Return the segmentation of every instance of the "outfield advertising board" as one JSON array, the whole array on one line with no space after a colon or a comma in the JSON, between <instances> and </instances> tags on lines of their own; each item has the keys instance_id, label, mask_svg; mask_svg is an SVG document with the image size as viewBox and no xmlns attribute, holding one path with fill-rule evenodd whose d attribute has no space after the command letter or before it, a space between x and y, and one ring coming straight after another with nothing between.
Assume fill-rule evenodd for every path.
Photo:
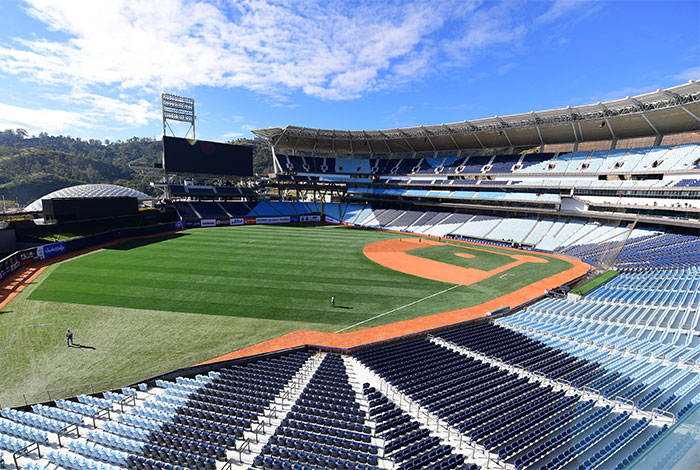
<instances>
[{"instance_id":1,"label":"outfield advertising board","mask_svg":"<svg viewBox=\"0 0 700 470\"><path fill-rule=\"evenodd\" d=\"M20 252L20 261L22 262L39 259L38 252L38 248L35 247L30 249L24 250Z\"/></svg>"},{"instance_id":2,"label":"outfield advertising board","mask_svg":"<svg viewBox=\"0 0 700 470\"><path fill-rule=\"evenodd\" d=\"M21 264L19 260L9 265L4 268L0 269L0 279L2 279L9 274L20 267Z\"/></svg>"},{"instance_id":3,"label":"outfield advertising board","mask_svg":"<svg viewBox=\"0 0 700 470\"><path fill-rule=\"evenodd\" d=\"M45 259L60 255L66 253L66 246L65 242L58 242L56 243L50 244L38 247L37 250L37 256L41 259Z\"/></svg>"},{"instance_id":4,"label":"outfield advertising board","mask_svg":"<svg viewBox=\"0 0 700 470\"><path fill-rule=\"evenodd\" d=\"M336 224L340 224L341 222L341 221L330 216L326 215L325 216L325 222L330 223Z\"/></svg>"},{"instance_id":5,"label":"outfield advertising board","mask_svg":"<svg viewBox=\"0 0 700 470\"><path fill-rule=\"evenodd\" d=\"M280 217L257 217L256 222L256 224L271 224L286 223L290 223L290 217L288 216L282 216Z\"/></svg>"},{"instance_id":6,"label":"outfield advertising board","mask_svg":"<svg viewBox=\"0 0 700 470\"><path fill-rule=\"evenodd\" d=\"M244 219L242 218L232 218L230 219L229 220L229 225L232 226L236 226L243 225L244 223Z\"/></svg>"},{"instance_id":7,"label":"outfield advertising board","mask_svg":"<svg viewBox=\"0 0 700 470\"><path fill-rule=\"evenodd\" d=\"M200 226L203 227L214 227L218 224L217 223L216 219L202 219L200 222Z\"/></svg>"}]
</instances>

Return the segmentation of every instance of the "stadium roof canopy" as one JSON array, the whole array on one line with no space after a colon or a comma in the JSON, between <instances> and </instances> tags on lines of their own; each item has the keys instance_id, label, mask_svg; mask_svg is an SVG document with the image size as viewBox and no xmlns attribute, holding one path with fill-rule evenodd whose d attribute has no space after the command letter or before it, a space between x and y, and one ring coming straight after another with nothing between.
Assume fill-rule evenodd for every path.
<instances>
[{"instance_id":1,"label":"stadium roof canopy","mask_svg":"<svg viewBox=\"0 0 700 470\"><path fill-rule=\"evenodd\" d=\"M488 118L444 124L381 130L358 130L354 131L319 129L291 126L253 130L254 134L267 140L277 149L356 154L430 151L441 150L519 147L595 141L607 141L643 137L660 137L666 135L700 130L700 81L691 81L685 84L645 94L595 104Z\"/></svg>"},{"instance_id":2,"label":"stadium roof canopy","mask_svg":"<svg viewBox=\"0 0 700 470\"><path fill-rule=\"evenodd\" d=\"M26 212L43 211L42 201L44 199L73 198L94 198L117 197L135 197L139 200L150 200L152 197L140 191L118 185L106 184L87 184L73 186L61 189L48 194L34 201L25 208Z\"/></svg>"}]
</instances>

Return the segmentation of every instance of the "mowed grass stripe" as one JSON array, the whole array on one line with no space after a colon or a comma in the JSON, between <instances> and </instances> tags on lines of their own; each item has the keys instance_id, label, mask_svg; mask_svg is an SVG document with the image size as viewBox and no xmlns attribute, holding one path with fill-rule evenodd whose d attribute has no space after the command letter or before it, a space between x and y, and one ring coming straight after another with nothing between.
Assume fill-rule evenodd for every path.
<instances>
[{"instance_id":1,"label":"mowed grass stripe","mask_svg":"<svg viewBox=\"0 0 700 470\"><path fill-rule=\"evenodd\" d=\"M155 275L172 272L183 272L183 268L187 267L188 271L183 274L190 276L199 274L218 275L226 276L230 273L262 273L277 272L281 273L310 269L316 272L326 272L330 275L341 276L367 276L376 275L380 278L385 268L375 265L369 260L362 264L358 264L352 272L345 272L347 265L347 261L337 260L328 263L317 259L294 259L290 258L283 262L273 259L262 257L250 257L248 261L238 262L229 264L223 263L218 259L211 259L209 264L204 263L189 266L181 261L173 260L172 258L160 260L156 258L147 263L140 261L129 262L129 260L124 260L93 263L65 264L72 267L62 268L62 271L80 270L84 272L100 270L113 272L126 271Z\"/></svg>"},{"instance_id":2,"label":"mowed grass stripe","mask_svg":"<svg viewBox=\"0 0 700 470\"><path fill-rule=\"evenodd\" d=\"M182 277L177 279L171 276L165 278L122 276L117 276L104 271L90 273L89 282L77 280L73 273L62 272L52 274L52 280L57 283L66 283L71 285L86 284L93 284L110 287L116 284L138 288L155 288L165 290L191 290L195 291L208 290L214 292L229 292L233 289L254 288L278 289L289 281L283 277L272 279L264 275L243 278L239 277L234 278L223 276L205 276L195 280ZM308 275L292 284L295 290L304 290L327 293L331 287L334 292L342 291L349 293L355 293L359 286L365 294L386 295L386 288L390 287L396 297L402 297L409 296L421 291L433 291L425 286L410 287L406 285L396 286L395 283L370 279L356 279L348 280L342 277L314 277ZM163 284L167 280L168 287L164 289Z\"/></svg>"},{"instance_id":3,"label":"mowed grass stripe","mask_svg":"<svg viewBox=\"0 0 700 470\"><path fill-rule=\"evenodd\" d=\"M442 283L398 273L369 261L362 253L362 248L369 242L397 236L381 232L337 230L326 226L310 228L284 227L229 228L191 231L185 235L162 239L156 243L151 239L141 242L131 241L116 247L63 263L36 289L30 298L38 300L94 304L98 305L252 317L284 318L285 306L308 306L308 314L328 313L330 295L334 295L352 307L343 312L345 318L361 319L388 306L405 304L405 298L414 299L429 295L444 288Z\"/></svg>"},{"instance_id":4,"label":"mowed grass stripe","mask_svg":"<svg viewBox=\"0 0 700 470\"><path fill-rule=\"evenodd\" d=\"M251 299L257 299L270 305L274 305L277 300L282 306L292 301L328 303L330 298L327 294L328 290L320 290L300 289L292 287L273 287L264 291L256 290L251 291L250 287L232 287L226 290L222 289L218 291L192 288L184 289L158 288L151 287L149 288L141 288L134 292L129 292L128 297L143 299L195 300L230 304L234 303L238 306L248 303ZM96 294L94 284L54 281L50 292L73 293L77 296ZM379 303L389 300L384 293L364 293L362 298L354 301L355 305ZM126 296L123 285L110 285L104 284L99 290L99 295L111 296ZM354 295L354 289L345 288L341 285L334 285L332 291L337 296L343 294ZM406 296L392 295L391 299L400 300ZM421 291L414 294L419 296Z\"/></svg>"}]
</instances>

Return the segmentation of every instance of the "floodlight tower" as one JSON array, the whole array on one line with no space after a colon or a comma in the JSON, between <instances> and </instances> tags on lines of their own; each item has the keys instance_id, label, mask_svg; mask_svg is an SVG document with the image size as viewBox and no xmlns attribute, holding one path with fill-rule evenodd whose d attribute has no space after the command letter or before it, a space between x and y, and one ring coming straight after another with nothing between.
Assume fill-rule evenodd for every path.
<instances>
[{"instance_id":1,"label":"floodlight tower","mask_svg":"<svg viewBox=\"0 0 700 470\"><path fill-rule=\"evenodd\" d=\"M162 103L163 134L165 137L168 128L174 137L175 134L168 122L169 120L189 123L190 126L184 137L188 138L191 130L192 135L191 139L196 139L195 128L195 118L194 99L167 93L161 93Z\"/></svg>"}]
</instances>

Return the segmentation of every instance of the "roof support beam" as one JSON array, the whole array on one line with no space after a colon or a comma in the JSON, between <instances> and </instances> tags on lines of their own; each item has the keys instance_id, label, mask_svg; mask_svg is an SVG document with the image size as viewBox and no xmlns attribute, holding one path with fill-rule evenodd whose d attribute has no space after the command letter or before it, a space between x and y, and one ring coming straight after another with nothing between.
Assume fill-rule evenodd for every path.
<instances>
[{"instance_id":1,"label":"roof support beam","mask_svg":"<svg viewBox=\"0 0 700 470\"><path fill-rule=\"evenodd\" d=\"M479 135L475 133L473 134L475 138L483 150L484 149L486 148L484 144L483 144L481 140L478 136Z\"/></svg>"},{"instance_id":2,"label":"roof support beam","mask_svg":"<svg viewBox=\"0 0 700 470\"><path fill-rule=\"evenodd\" d=\"M545 146L542 136L539 124L540 120L539 116L533 111L529 112L533 117L536 123L535 126L540 142L541 147L540 149L540 153Z\"/></svg>"},{"instance_id":3,"label":"roof support beam","mask_svg":"<svg viewBox=\"0 0 700 470\"><path fill-rule=\"evenodd\" d=\"M513 145L508 135L506 129L510 126L500 117L495 115L495 119L501 124L502 128L502 129L498 131L499 136L500 135L504 135L505 136L510 148L512 149Z\"/></svg>"},{"instance_id":4,"label":"roof support beam","mask_svg":"<svg viewBox=\"0 0 700 470\"><path fill-rule=\"evenodd\" d=\"M640 113L642 117L652 130L653 130L657 137L661 134L658 130L647 117L645 112L642 112ZM631 97L627 97L627 101L629 101L637 106L642 107L642 103L641 103L636 99Z\"/></svg>"},{"instance_id":5,"label":"roof support beam","mask_svg":"<svg viewBox=\"0 0 700 470\"><path fill-rule=\"evenodd\" d=\"M654 124L652 123L646 115L646 113L642 113L642 116L643 118L654 132L658 136L662 135L661 134Z\"/></svg>"},{"instance_id":6,"label":"roof support beam","mask_svg":"<svg viewBox=\"0 0 700 470\"><path fill-rule=\"evenodd\" d=\"M370 155L373 155L373 150L371 146L371 140L365 130L362 131L362 132L365 137L365 144L369 150Z\"/></svg>"},{"instance_id":7,"label":"roof support beam","mask_svg":"<svg viewBox=\"0 0 700 470\"><path fill-rule=\"evenodd\" d=\"M431 147L435 153L437 150L430 137L430 134L425 127L421 125L420 127L425 131L427 135L425 137L427 141L431 146Z\"/></svg>"},{"instance_id":8,"label":"roof support beam","mask_svg":"<svg viewBox=\"0 0 700 470\"><path fill-rule=\"evenodd\" d=\"M384 141L387 148L388 153L392 153L391 146L390 148L389 142L390 138L383 132L380 130L376 131L382 136L384 137Z\"/></svg>"},{"instance_id":9,"label":"roof support beam","mask_svg":"<svg viewBox=\"0 0 700 470\"><path fill-rule=\"evenodd\" d=\"M276 154L274 146L268 141L273 159L273 166L275 173L282 173L283 171L281 165L278 160L278 158Z\"/></svg>"},{"instance_id":10,"label":"roof support beam","mask_svg":"<svg viewBox=\"0 0 700 470\"><path fill-rule=\"evenodd\" d=\"M695 114L689 110L688 110L686 106L682 104L682 97L679 95L675 93L671 92L667 90L657 90L669 97L673 98L678 101L678 103L683 110L692 117L698 121L700 121L700 117L699 117Z\"/></svg>"},{"instance_id":11,"label":"roof support beam","mask_svg":"<svg viewBox=\"0 0 700 470\"><path fill-rule=\"evenodd\" d=\"M617 141L617 138L614 132L614 130L609 119L608 119L607 115L610 111L609 108L599 101L598 104L603 109L604 113L603 121L604 121L611 135L612 139L612 148L610 149L614 149Z\"/></svg>"},{"instance_id":12,"label":"roof support beam","mask_svg":"<svg viewBox=\"0 0 700 470\"><path fill-rule=\"evenodd\" d=\"M478 133L478 128L473 124L469 121L465 120L463 122L472 130L473 134L472 134L477 141L480 146L481 146L482 150L486 148L479 137L478 136L477 131Z\"/></svg>"},{"instance_id":13,"label":"roof support beam","mask_svg":"<svg viewBox=\"0 0 700 470\"><path fill-rule=\"evenodd\" d=\"M567 110L571 120L571 125L574 138L574 148L573 152L578 151L578 145L580 140L579 136L576 131L576 127L574 123L575 123L576 119L571 107L569 106L565 109Z\"/></svg>"},{"instance_id":14,"label":"roof support beam","mask_svg":"<svg viewBox=\"0 0 700 470\"><path fill-rule=\"evenodd\" d=\"M317 129L316 134L314 141L314 144L312 150L312 156L315 155L316 148L318 143L318 134L320 133L320 129Z\"/></svg>"},{"instance_id":15,"label":"roof support beam","mask_svg":"<svg viewBox=\"0 0 700 470\"><path fill-rule=\"evenodd\" d=\"M402 130L397 128L396 131L402 135L404 136L404 140L413 153L415 153L416 152L414 148L410 143L408 139L410 136L407 134Z\"/></svg>"},{"instance_id":16,"label":"roof support beam","mask_svg":"<svg viewBox=\"0 0 700 470\"><path fill-rule=\"evenodd\" d=\"M448 131L448 135L452 142L455 146L455 149L459 150L459 147L454 138L453 134L449 128L444 124L442 124L442 127L446 129Z\"/></svg>"},{"instance_id":17,"label":"roof support beam","mask_svg":"<svg viewBox=\"0 0 700 470\"><path fill-rule=\"evenodd\" d=\"M296 153L296 149L300 139L297 135L297 138L292 149L294 153L295 155ZM302 128L302 132L304 129L306 128Z\"/></svg>"},{"instance_id":18,"label":"roof support beam","mask_svg":"<svg viewBox=\"0 0 700 470\"><path fill-rule=\"evenodd\" d=\"M505 129L499 132L501 133L505 136L510 148L514 147L508 135L506 130Z\"/></svg>"}]
</instances>

